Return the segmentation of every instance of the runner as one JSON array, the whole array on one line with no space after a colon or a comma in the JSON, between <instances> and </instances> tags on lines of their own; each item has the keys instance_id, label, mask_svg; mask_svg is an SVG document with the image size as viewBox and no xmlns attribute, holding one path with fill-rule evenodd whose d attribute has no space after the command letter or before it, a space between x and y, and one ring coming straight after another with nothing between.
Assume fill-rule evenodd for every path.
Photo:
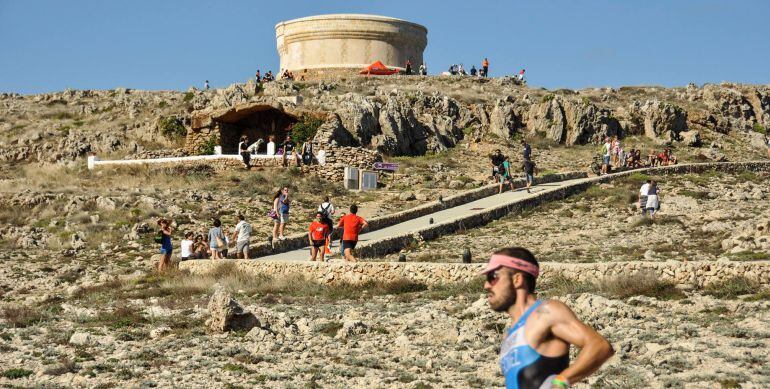
<instances>
[{"instance_id":1,"label":"runner","mask_svg":"<svg viewBox=\"0 0 770 389\"><path fill-rule=\"evenodd\" d=\"M160 251L161 257L157 267L158 271L162 272L168 269L171 264L171 256L173 249L171 239L171 235L173 231L170 225L170 221L166 219L160 218L157 222L160 228L159 234L160 236L159 242L161 245Z\"/></svg>"},{"instance_id":2,"label":"runner","mask_svg":"<svg viewBox=\"0 0 770 389\"><path fill-rule=\"evenodd\" d=\"M557 300L538 300L535 291L536 280L539 274L539 265L533 254L524 248L515 247L501 249L492 255L486 269L481 273L486 275L487 280L484 286L488 293L489 306L496 312L506 312L511 318L511 324L501 345L499 363L508 388L567 388L592 374L614 353L612 346L596 331L579 320L568 306ZM574 362L570 366L569 353L571 344L581 349Z\"/></svg>"},{"instance_id":3,"label":"runner","mask_svg":"<svg viewBox=\"0 0 770 389\"><path fill-rule=\"evenodd\" d=\"M337 227L343 227L343 233L341 251L346 261L356 262L353 252L357 244L360 231L369 225L363 218L356 215L358 209L357 205L354 204L350 206L350 214L341 217Z\"/></svg>"},{"instance_id":4,"label":"runner","mask_svg":"<svg viewBox=\"0 0 770 389\"><path fill-rule=\"evenodd\" d=\"M251 225L245 221L245 216L239 213L238 217L239 221L236 225L233 232L231 240L236 241L236 258L249 259L249 242L252 229Z\"/></svg>"},{"instance_id":5,"label":"runner","mask_svg":"<svg viewBox=\"0 0 770 389\"><path fill-rule=\"evenodd\" d=\"M530 189L533 183L536 164L527 158L522 164L522 168L526 176L527 188L527 192L531 194Z\"/></svg>"},{"instance_id":6,"label":"runner","mask_svg":"<svg viewBox=\"0 0 770 389\"><path fill-rule=\"evenodd\" d=\"M309 245L311 246L311 261L315 261L319 253L320 255L319 261L324 262L325 252L324 248L326 244L330 231L329 226L324 221L322 212L317 212L314 221L310 224L308 236Z\"/></svg>"},{"instance_id":7,"label":"runner","mask_svg":"<svg viewBox=\"0 0 770 389\"><path fill-rule=\"evenodd\" d=\"M504 183L507 181L512 192L514 190L511 173L510 169L511 165L508 157L504 157L504 160L498 169L500 174L499 189L498 193L502 193Z\"/></svg>"}]
</instances>

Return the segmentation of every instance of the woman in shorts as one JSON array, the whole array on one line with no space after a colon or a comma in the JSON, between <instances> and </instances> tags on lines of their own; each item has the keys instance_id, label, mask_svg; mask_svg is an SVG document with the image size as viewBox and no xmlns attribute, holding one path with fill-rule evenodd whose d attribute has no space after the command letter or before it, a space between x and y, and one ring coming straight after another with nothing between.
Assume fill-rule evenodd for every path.
<instances>
[{"instance_id":1,"label":"woman in shorts","mask_svg":"<svg viewBox=\"0 0 770 389\"><path fill-rule=\"evenodd\" d=\"M161 236L160 242L161 246L160 251L161 257L157 268L159 272L163 272L169 268L171 263L171 256L173 249L171 241L172 228L171 228L169 220L161 218L157 222L160 228L160 232Z\"/></svg>"},{"instance_id":2,"label":"woman in shorts","mask_svg":"<svg viewBox=\"0 0 770 389\"><path fill-rule=\"evenodd\" d=\"M320 252L320 261L324 263L326 240L329 234L329 226L324 222L322 213L317 211L314 221L310 224L308 236L308 240L311 247L311 261L315 261Z\"/></svg>"},{"instance_id":3,"label":"woman in shorts","mask_svg":"<svg viewBox=\"0 0 770 389\"><path fill-rule=\"evenodd\" d=\"M649 214L649 216L652 220L656 211L659 210L659 190L656 181L652 181L648 190L647 197L646 206L645 208Z\"/></svg>"}]
</instances>

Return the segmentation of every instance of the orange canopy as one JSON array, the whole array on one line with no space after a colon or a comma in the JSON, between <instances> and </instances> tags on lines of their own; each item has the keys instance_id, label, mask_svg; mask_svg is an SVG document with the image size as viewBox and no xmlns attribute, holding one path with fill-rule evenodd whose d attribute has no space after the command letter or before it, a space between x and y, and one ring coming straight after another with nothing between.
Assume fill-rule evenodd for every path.
<instances>
[{"instance_id":1,"label":"orange canopy","mask_svg":"<svg viewBox=\"0 0 770 389\"><path fill-rule=\"evenodd\" d=\"M391 69L386 66L380 61L376 61L370 65L366 68L360 72L360 74L375 75L387 75L396 74L400 72L396 69Z\"/></svg>"}]
</instances>

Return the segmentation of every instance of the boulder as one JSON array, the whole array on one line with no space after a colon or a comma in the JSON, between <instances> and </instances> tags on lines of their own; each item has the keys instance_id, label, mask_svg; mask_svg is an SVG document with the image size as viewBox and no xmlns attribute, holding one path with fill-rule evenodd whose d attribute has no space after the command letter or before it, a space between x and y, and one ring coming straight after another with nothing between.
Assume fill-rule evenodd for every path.
<instances>
[{"instance_id":1,"label":"boulder","mask_svg":"<svg viewBox=\"0 0 770 389\"><path fill-rule=\"evenodd\" d=\"M69 342L70 344L78 346L82 346L94 343L94 338L90 334L83 332L76 332L71 335Z\"/></svg>"},{"instance_id":2,"label":"boulder","mask_svg":"<svg viewBox=\"0 0 770 389\"><path fill-rule=\"evenodd\" d=\"M206 322L206 326L213 332L219 332L234 331L238 330L245 331L251 330L254 326L259 326L259 322L255 315L250 312L244 310L236 300L232 298L230 294L218 285L210 299L208 306L210 317Z\"/></svg>"},{"instance_id":3,"label":"boulder","mask_svg":"<svg viewBox=\"0 0 770 389\"><path fill-rule=\"evenodd\" d=\"M679 139L679 134L688 129L687 122L687 111L678 106L657 100L648 100L643 104L635 100L628 109L629 115L628 133L644 133L648 138L662 142L671 142Z\"/></svg>"},{"instance_id":4,"label":"boulder","mask_svg":"<svg viewBox=\"0 0 770 389\"><path fill-rule=\"evenodd\" d=\"M697 147L701 145L701 139L700 132L696 130L691 130L689 131L684 131L679 134L682 143L687 146L692 147Z\"/></svg>"},{"instance_id":5,"label":"boulder","mask_svg":"<svg viewBox=\"0 0 770 389\"><path fill-rule=\"evenodd\" d=\"M515 134L517 129L520 125L520 121L515 114L513 97L509 96L504 99L500 99L496 100L489 115L489 119L488 131L504 139L511 139Z\"/></svg>"},{"instance_id":6,"label":"boulder","mask_svg":"<svg viewBox=\"0 0 770 389\"><path fill-rule=\"evenodd\" d=\"M608 109L600 109L589 101L585 100L568 99L557 95L542 99L541 103L532 105L528 113L527 127L530 133L541 133L551 140L568 145L585 144L597 141L606 136L622 136L620 123L616 120Z\"/></svg>"},{"instance_id":7,"label":"boulder","mask_svg":"<svg viewBox=\"0 0 770 389\"><path fill-rule=\"evenodd\" d=\"M346 320L343 324L342 328L338 330L335 336L335 339L347 339L354 336L364 334L369 331L369 326L359 320Z\"/></svg>"}]
</instances>

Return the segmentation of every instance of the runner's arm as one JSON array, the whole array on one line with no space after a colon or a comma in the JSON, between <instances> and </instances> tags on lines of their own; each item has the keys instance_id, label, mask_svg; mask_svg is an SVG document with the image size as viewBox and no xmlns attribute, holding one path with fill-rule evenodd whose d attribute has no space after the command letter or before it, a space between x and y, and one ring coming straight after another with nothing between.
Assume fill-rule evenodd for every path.
<instances>
[{"instance_id":1,"label":"runner's arm","mask_svg":"<svg viewBox=\"0 0 770 389\"><path fill-rule=\"evenodd\" d=\"M561 373L571 385L587 377L600 368L604 362L613 355L614 351L610 343L592 328L582 322L577 318L572 310L560 301L551 300L547 303L551 313L551 333L566 342L577 346L580 350L577 357L570 366Z\"/></svg>"}]
</instances>

